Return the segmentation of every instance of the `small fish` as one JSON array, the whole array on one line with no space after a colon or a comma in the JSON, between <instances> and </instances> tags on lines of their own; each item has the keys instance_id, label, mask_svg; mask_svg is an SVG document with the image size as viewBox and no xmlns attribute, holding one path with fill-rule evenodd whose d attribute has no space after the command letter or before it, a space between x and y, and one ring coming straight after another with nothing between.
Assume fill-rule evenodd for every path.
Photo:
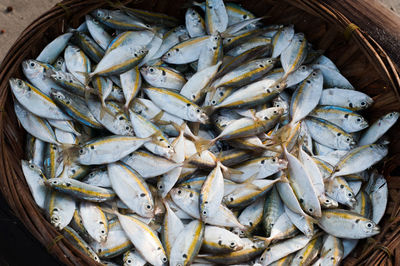
<instances>
[{"instance_id":1,"label":"small fish","mask_svg":"<svg viewBox=\"0 0 400 266\"><path fill-rule=\"evenodd\" d=\"M375 235L379 233L380 231L379 227L372 221L366 218L361 215L346 210L338 209L333 209L331 210L323 210L322 213L321 219L318 220L318 225L326 232L334 236L342 238L355 239L360 239L370 237Z\"/></svg>"},{"instance_id":2,"label":"small fish","mask_svg":"<svg viewBox=\"0 0 400 266\"><path fill-rule=\"evenodd\" d=\"M108 200L112 200L115 196L115 193L111 190L103 188L98 187L84 183L74 179L66 178L52 178L45 181L46 185L58 191L72 196L81 199L94 202L103 202Z\"/></svg>"}]
</instances>

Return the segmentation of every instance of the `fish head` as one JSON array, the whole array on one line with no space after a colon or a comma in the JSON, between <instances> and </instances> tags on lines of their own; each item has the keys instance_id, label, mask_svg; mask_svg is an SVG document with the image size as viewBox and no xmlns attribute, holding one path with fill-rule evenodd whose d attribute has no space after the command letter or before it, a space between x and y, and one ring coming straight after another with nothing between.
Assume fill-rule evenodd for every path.
<instances>
[{"instance_id":1,"label":"fish head","mask_svg":"<svg viewBox=\"0 0 400 266\"><path fill-rule=\"evenodd\" d=\"M387 114L383 117L382 121L383 119L385 122L386 123L393 124L398 120L400 113L398 112L391 112Z\"/></svg>"},{"instance_id":2,"label":"fish head","mask_svg":"<svg viewBox=\"0 0 400 266\"><path fill-rule=\"evenodd\" d=\"M55 68L57 69L61 69L64 63L65 62L63 57L59 57L59 59L58 57L55 63Z\"/></svg>"},{"instance_id":3,"label":"fish head","mask_svg":"<svg viewBox=\"0 0 400 266\"><path fill-rule=\"evenodd\" d=\"M182 56L182 53L179 48L174 48L174 47L172 48L163 55L161 59L166 62L167 62L172 58L174 58Z\"/></svg>"},{"instance_id":4,"label":"fish head","mask_svg":"<svg viewBox=\"0 0 400 266\"><path fill-rule=\"evenodd\" d=\"M196 10L192 8L188 8L185 15L185 20L188 22L185 22L191 24L195 26L201 24L201 18L199 14Z\"/></svg>"},{"instance_id":5,"label":"fish head","mask_svg":"<svg viewBox=\"0 0 400 266\"><path fill-rule=\"evenodd\" d=\"M199 122L203 124L207 123L208 119L208 115L206 113L203 109L196 105L190 104L186 110L187 110L187 115L190 117L191 121L195 121Z\"/></svg>"},{"instance_id":6,"label":"fish head","mask_svg":"<svg viewBox=\"0 0 400 266\"><path fill-rule=\"evenodd\" d=\"M354 125L355 128L359 130L363 129L368 127L368 122L360 115L347 115L346 113L345 118L347 118L350 125Z\"/></svg>"},{"instance_id":7,"label":"fish head","mask_svg":"<svg viewBox=\"0 0 400 266\"><path fill-rule=\"evenodd\" d=\"M93 147L92 149L94 150L94 146L93 145L89 145L87 146L81 146L79 150L78 151L78 161L81 162L90 162L92 156L92 152L90 150L91 148L89 147Z\"/></svg>"},{"instance_id":8,"label":"fish head","mask_svg":"<svg viewBox=\"0 0 400 266\"><path fill-rule=\"evenodd\" d=\"M57 228L57 229L61 230L62 228L62 217L58 208L53 208L50 213L50 220L51 224Z\"/></svg>"},{"instance_id":9,"label":"fish head","mask_svg":"<svg viewBox=\"0 0 400 266\"><path fill-rule=\"evenodd\" d=\"M356 144L355 140L353 138L350 134L344 134L340 132L337 132L336 135L337 146L342 148L343 149L349 149L353 148Z\"/></svg>"},{"instance_id":10,"label":"fish head","mask_svg":"<svg viewBox=\"0 0 400 266\"><path fill-rule=\"evenodd\" d=\"M141 193L140 196L141 200L142 199L140 203L141 216L148 218L150 218L154 217L154 203L152 199L148 197L149 196L145 193Z\"/></svg>"},{"instance_id":11,"label":"fish head","mask_svg":"<svg viewBox=\"0 0 400 266\"><path fill-rule=\"evenodd\" d=\"M360 224L360 228L362 231L363 232L369 236L372 236L377 234L380 233L380 229L378 225L376 225L373 221L369 220L362 220L358 221L356 220L355 222Z\"/></svg>"},{"instance_id":12,"label":"fish head","mask_svg":"<svg viewBox=\"0 0 400 266\"><path fill-rule=\"evenodd\" d=\"M20 79L15 78L11 78L9 81L9 83L13 92L17 97L20 96L29 96L31 89L31 87L24 81Z\"/></svg>"},{"instance_id":13,"label":"fish head","mask_svg":"<svg viewBox=\"0 0 400 266\"><path fill-rule=\"evenodd\" d=\"M71 103L71 99L67 95L60 91L52 88L50 94L53 100L64 105L70 105Z\"/></svg>"},{"instance_id":14,"label":"fish head","mask_svg":"<svg viewBox=\"0 0 400 266\"><path fill-rule=\"evenodd\" d=\"M133 127L131 122L126 116L124 113L120 113L115 116L114 125L117 128L121 131L122 135L131 136L135 135L134 134L134 132Z\"/></svg>"},{"instance_id":15,"label":"fish head","mask_svg":"<svg viewBox=\"0 0 400 266\"><path fill-rule=\"evenodd\" d=\"M177 202L181 202L185 200L188 200L196 196L196 193L193 191L192 190L178 187L179 188L174 188L170 190L170 194L175 203Z\"/></svg>"},{"instance_id":16,"label":"fish head","mask_svg":"<svg viewBox=\"0 0 400 266\"><path fill-rule=\"evenodd\" d=\"M153 82L160 80L161 81L165 80L166 74L165 70L163 70L155 66L145 66L140 69L140 71L143 76L146 80L146 81Z\"/></svg>"},{"instance_id":17,"label":"fish head","mask_svg":"<svg viewBox=\"0 0 400 266\"><path fill-rule=\"evenodd\" d=\"M22 62L22 68L25 75L26 76L30 79L33 79L38 78L42 75L44 74L44 68L40 63L35 60L26 60Z\"/></svg>"},{"instance_id":18,"label":"fish head","mask_svg":"<svg viewBox=\"0 0 400 266\"><path fill-rule=\"evenodd\" d=\"M92 15L99 20L103 20L104 21L112 19L112 17L110 11L105 9L98 9L94 11L93 10Z\"/></svg>"},{"instance_id":19,"label":"fish head","mask_svg":"<svg viewBox=\"0 0 400 266\"><path fill-rule=\"evenodd\" d=\"M364 96L361 96L356 99L352 99L352 102L348 104L350 108L359 110L360 109L365 109L370 107L373 103L374 102L372 98L367 95L362 95Z\"/></svg>"}]
</instances>

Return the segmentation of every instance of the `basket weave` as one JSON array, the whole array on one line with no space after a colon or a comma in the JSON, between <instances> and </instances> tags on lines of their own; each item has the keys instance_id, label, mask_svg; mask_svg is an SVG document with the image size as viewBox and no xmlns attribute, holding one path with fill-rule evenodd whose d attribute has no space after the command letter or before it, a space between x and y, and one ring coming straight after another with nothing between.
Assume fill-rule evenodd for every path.
<instances>
[{"instance_id":1,"label":"basket weave","mask_svg":"<svg viewBox=\"0 0 400 266\"><path fill-rule=\"evenodd\" d=\"M13 108L13 101L8 82L11 77L23 77L20 66L23 60L36 57L46 44L70 27L77 27L87 13L99 7L108 8L116 7L109 1L89 0L85 1L75 0L67 0L57 5L37 19L23 32L9 51L0 68L0 191L15 214L32 234L37 239L46 247L51 254L67 265L77 265L96 264L92 260L74 247L46 220L34 201L23 176L20 161L24 156L25 131L18 123ZM374 39L356 27L343 15L322 0L288 0L284 1L264 0L237 1L258 16L267 15L266 23L294 24L297 32L304 32L308 40L313 44L315 49L323 50L326 55L331 58L341 71L357 89L366 93L374 99L375 104L365 113L370 122L390 111L400 111L400 79L392 61ZM400 142L397 133L399 129L398 123L390 132L390 153L381 168L389 184L389 201L386 213L381 223L382 232L372 239L363 240L355 251L344 262L347 266L361 263L369 265L400 265L400 177L393 174L400 161ZM122 1L131 7L156 11L183 18L185 0L166 1L147 0L145 1Z\"/></svg>"}]
</instances>

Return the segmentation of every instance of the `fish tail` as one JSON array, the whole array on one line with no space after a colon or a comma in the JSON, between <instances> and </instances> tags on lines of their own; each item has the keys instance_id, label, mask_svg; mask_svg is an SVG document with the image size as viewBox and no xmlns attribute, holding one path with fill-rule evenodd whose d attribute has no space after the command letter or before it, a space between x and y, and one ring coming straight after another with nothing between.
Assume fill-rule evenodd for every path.
<instances>
[{"instance_id":1,"label":"fish tail","mask_svg":"<svg viewBox=\"0 0 400 266\"><path fill-rule=\"evenodd\" d=\"M318 221L314 218L306 214L305 215L304 217L308 223L317 224L318 224Z\"/></svg>"},{"instance_id":2,"label":"fish tail","mask_svg":"<svg viewBox=\"0 0 400 266\"><path fill-rule=\"evenodd\" d=\"M218 137L211 140L198 137L194 144L195 144L198 155L199 154L203 151L207 150L216 143L217 140L218 142Z\"/></svg>"},{"instance_id":3,"label":"fish tail","mask_svg":"<svg viewBox=\"0 0 400 266\"><path fill-rule=\"evenodd\" d=\"M117 215L119 214L117 204L115 201L111 203L111 209L110 207L106 207L102 206L101 209L103 211L107 213Z\"/></svg>"},{"instance_id":4,"label":"fish tail","mask_svg":"<svg viewBox=\"0 0 400 266\"><path fill-rule=\"evenodd\" d=\"M282 173L280 177L279 178L280 182L287 183L289 183L289 181L286 175L287 174Z\"/></svg>"}]
</instances>

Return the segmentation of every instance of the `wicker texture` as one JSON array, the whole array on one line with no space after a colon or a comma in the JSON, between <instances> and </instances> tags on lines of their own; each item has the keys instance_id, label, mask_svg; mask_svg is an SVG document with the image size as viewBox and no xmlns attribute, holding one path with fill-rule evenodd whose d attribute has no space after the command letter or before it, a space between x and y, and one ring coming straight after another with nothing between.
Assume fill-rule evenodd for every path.
<instances>
[{"instance_id":1,"label":"wicker texture","mask_svg":"<svg viewBox=\"0 0 400 266\"><path fill-rule=\"evenodd\" d=\"M85 14L99 7L112 8L113 4L108 1L90 0L85 1L75 0L67 0L54 7L32 23L20 36L8 53L0 68L0 104L1 108L0 125L0 188L1 192L15 214L32 234L37 239L60 261L68 265L78 265L95 264L92 260L72 246L46 219L34 202L24 178L19 161L24 158L25 132L19 124L13 110L13 98L7 81L12 77L22 77L21 64L23 60L36 57L46 44L70 27L77 27L84 19ZM336 10L321 0L288 0L284 1L264 0L237 1L258 16L267 15L266 23L294 24L296 32L304 32L308 40L313 44L315 49L323 50L325 55L332 59L341 71L357 89L366 93L374 99L375 103L366 113L366 117L372 122L382 115L390 111L400 111L400 79L392 61L374 39L356 27L349 27L350 21ZM357 249L345 260L345 264L352 265L363 263L370 265L400 265L400 177L391 175L400 162L400 141L398 136L399 124L390 130L390 154L381 165L382 172L388 180L389 190L389 202L385 216L381 222L382 232L372 239L363 240ZM183 18L185 0L165 1L147 0L145 1L124 1L128 6L161 12Z\"/></svg>"}]
</instances>

